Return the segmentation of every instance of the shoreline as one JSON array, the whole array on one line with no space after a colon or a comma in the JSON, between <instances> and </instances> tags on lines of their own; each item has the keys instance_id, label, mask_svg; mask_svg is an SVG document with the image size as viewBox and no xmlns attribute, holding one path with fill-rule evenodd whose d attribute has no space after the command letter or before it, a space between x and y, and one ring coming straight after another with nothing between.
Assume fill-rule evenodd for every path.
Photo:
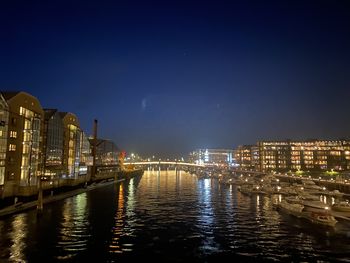
<instances>
[{"instance_id":1,"label":"shoreline","mask_svg":"<svg viewBox=\"0 0 350 263\"><path fill-rule=\"evenodd\" d=\"M127 179L124 178L123 179L113 180L105 182L102 182L90 185L86 187L76 189L66 192L61 193L56 195L44 197L43 200L43 205L48 204L53 202L58 201L83 193L102 187L113 184L114 183L118 183L123 181ZM36 208L38 200L34 200L36 201L31 201L23 203L17 203L17 204L6 207L0 210L0 219L4 217L8 216L25 211L27 210Z\"/></svg>"}]
</instances>

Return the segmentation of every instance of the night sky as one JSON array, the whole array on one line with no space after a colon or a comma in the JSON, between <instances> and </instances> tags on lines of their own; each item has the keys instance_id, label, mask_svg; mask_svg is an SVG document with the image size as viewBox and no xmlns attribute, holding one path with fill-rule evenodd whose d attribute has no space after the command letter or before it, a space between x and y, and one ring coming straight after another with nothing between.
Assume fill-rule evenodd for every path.
<instances>
[{"instance_id":1,"label":"night sky","mask_svg":"<svg viewBox=\"0 0 350 263\"><path fill-rule=\"evenodd\" d=\"M255 144L258 140L301 139L317 138L324 139L350 138L350 1L342 1L207 1L85 1L26 1L6 0L0 2L0 90L23 90L37 97L45 108L54 108L75 113L78 117L82 127L88 134L92 133L93 118L99 120L99 136L114 140L120 148L146 156L186 156L188 152L197 148L233 148L241 144Z\"/></svg>"}]
</instances>

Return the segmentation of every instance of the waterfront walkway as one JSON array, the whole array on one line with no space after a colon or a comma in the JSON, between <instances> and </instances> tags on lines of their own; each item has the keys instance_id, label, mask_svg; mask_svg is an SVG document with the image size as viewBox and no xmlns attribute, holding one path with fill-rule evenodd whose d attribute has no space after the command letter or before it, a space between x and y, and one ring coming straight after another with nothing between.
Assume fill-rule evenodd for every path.
<instances>
[{"instance_id":1,"label":"waterfront walkway","mask_svg":"<svg viewBox=\"0 0 350 263\"><path fill-rule=\"evenodd\" d=\"M98 183L94 183L86 187L73 190L55 195L53 195L47 196L43 198L43 203L46 204L67 198L73 196L98 188L106 186L111 184L120 182L126 180L124 179L120 179L116 181L115 180L103 181ZM38 201L36 199L35 201L25 202L24 203L20 202L14 205L4 208L0 210L0 217L6 216L24 211L30 209L36 208L37 206Z\"/></svg>"}]
</instances>

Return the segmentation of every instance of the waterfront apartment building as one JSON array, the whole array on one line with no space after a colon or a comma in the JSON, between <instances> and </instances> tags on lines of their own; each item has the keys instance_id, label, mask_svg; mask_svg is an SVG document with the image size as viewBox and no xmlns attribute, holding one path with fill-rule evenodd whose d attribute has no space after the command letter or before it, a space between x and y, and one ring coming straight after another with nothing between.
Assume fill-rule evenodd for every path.
<instances>
[{"instance_id":1,"label":"waterfront apartment building","mask_svg":"<svg viewBox=\"0 0 350 263\"><path fill-rule=\"evenodd\" d=\"M7 103L3 96L0 93L0 197L2 197L4 191L5 177L5 164L6 160L7 144L8 121L8 119L9 111Z\"/></svg>"},{"instance_id":2,"label":"waterfront apartment building","mask_svg":"<svg viewBox=\"0 0 350 263\"><path fill-rule=\"evenodd\" d=\"M65 168L63 164L64 138L64 125L60 114L57 109L44 109L45 115L44 121L43 146L43 157L44 171L44 175L53 178L58 178L62 177L65 173Z\"/></svg>"},{"instance_id":3,"label":"waterfront apartment building","mask_svg":"<svg viewBox=\"0 0 350 263\"><path fill-rule=\"evenodd\" d=\"M350 170L350 141L346 140L317 140L297 141L288 140L284 141L259 141L256 146L237 147L237 162L240 167L249 167L248 159L253 160L254 149L257 149L257 153L251 166L260 171L294 171L298 170L307 171L323 171L332 170L339 171ZM247 149L251 147L251 152ZM245 159L240 156L245 155ZM251 155L249 158L249 152Z\"/></svg>"},{"instance_id":4,"label":"waterfront apartment building","mask_svg":"<svg viewBox=\"0 0 350 263\"><path fill-rule=\"evenodd\" d=\"M234 151L234 159L237 164L244 169L259 169L259 151L257 146L253 145L240 145Z\"/></svg>"},{"instance_id":5,"label":"waterfront apartment building","mask_svg":"<svg viewBox=\"0 0 350 263\"><path fill-rule=\"evenodd\" d=\"M63 123L63 163L65 170L65 176L69 178L77 178L79 175L79 169L81 149L81 131L79 122L77 117L75 114L68 112L61 112L59 113Z\"/></svg>"},{"instance_id":6,"label":"waterfront apartment building","mask_svg":"<svg viewBox=\"0 0 350 263\"><path fill-rule=\"evenodd\" d=\"M190 153L189 157L189 161L193 163L200 164L212 165L221 166L231 166L233 163L233 154L234 156L233 150L229 149L198 149Z\"/></svg>"},{"instance_id":7,"label":"waterfront apartment building","mask_svg":"<svg viewBox=\"0 0 350 263\"><path fill-rule=\"evenodd\" d=\"M39 101L30 94L23 92L1 92L3 98L6 102L8 106L8 112L7 119L3 120L7 129L6 156L2 191L2 197L10 196L16 193L21 192L21 188L26 187L31 187L36 186L38 177L42 172L42 150L42 124L44 116L44 112Z\"/></svg>"},{"instance_id":8,"label":"waterfront apartment building","mask_svg":"<svg viewBox=\"0 0 350 263\"><path fill-rule=\"evenodd\" d=\"M74 177L82 175L87 175L88 171L88 166L92 166L92 158L89 141L86 134L80 129L77 117L73 113L60 112L56 109L45 109L44 133L43 156L43 160L45 167L45 171L44 175L56 179L70 177Z\"/></svg>"},{"instance_id":9,"label":"waterfront apartment building","mask_svg":"<svg viewBox=\"0 0 350 263\"><path fill-rule=\"evenodd\" d=\"M43 109L38 99L25 92L4 92L0 91L0 199L20 197L33 195L38 193L39 181L40 177L51 181L44 183L46 189L68 185L76 185L89 179L93 158L89 138L81 129L77 116L68 112L60 112L56 109ZM118 148L112 141L99 139L97 150L97 165L108 167L99 167L98 172L102 171L106 179L109 175L110 170L118 170Z\"/></svg>"}]
</instances>

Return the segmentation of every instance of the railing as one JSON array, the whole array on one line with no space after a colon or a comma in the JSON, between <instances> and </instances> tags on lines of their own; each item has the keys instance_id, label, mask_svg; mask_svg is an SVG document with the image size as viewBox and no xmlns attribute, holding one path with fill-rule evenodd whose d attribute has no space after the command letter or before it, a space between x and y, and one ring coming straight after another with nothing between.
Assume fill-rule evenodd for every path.
<instances>
[{"instance_id":1,"label":"railing","mask_svg":"<svg viewBox=\"0 0 350 263\"><path fill-rule=\"evenodd\" d=\"M184 166L204 167L206 166L204 165L197 164L191 163L182 162L168 161L144 161L142 162L125 162L124 165L150 165L154 164L157 165L164 164Z\"/></svg>"}]
</instances>

